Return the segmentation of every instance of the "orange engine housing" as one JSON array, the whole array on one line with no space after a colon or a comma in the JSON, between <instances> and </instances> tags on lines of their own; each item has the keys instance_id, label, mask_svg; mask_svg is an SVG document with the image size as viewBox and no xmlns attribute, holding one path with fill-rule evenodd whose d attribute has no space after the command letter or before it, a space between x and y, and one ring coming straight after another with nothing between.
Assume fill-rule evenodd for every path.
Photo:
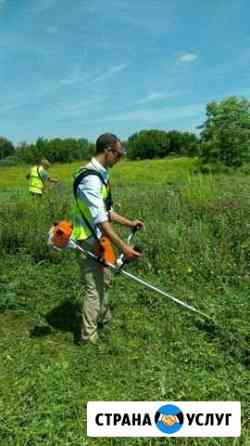
<instances>
[{"instance_id":1,"label":"orange engine housing","mask_svg":"<svg viewBox=\"0 0 250 446\"><path fill-rule=\"evenodd\" d=\"M54 228L53 233L51 240L53 244L54 245L59 248L63 248L67 246L68 242L69 243L73 228L73 224L66 220L64 220L54 224Z\"/></svg>"},{"instance_id":2,"label":"orange engine housing","mask_svg":"<svg viewBox=\"0 0 250 446\"><path fill-rule=\"evenodd\" d=\"M96 256L100 258L109 263L114 264L116 261L116 256L113 249L110 239L104 236L102 236L101 239L96 242L96 247L95 252Z\"/></svg>"}]
</instances>

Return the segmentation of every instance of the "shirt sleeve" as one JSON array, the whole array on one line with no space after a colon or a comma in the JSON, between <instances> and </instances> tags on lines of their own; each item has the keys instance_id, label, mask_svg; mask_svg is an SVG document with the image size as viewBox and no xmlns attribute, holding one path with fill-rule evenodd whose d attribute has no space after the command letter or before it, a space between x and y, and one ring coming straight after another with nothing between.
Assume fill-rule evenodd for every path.
<instances>
[{"instance_id":1,"label":"shirt sleeve","mask_svg":"<svg viewBox=\"0 0 250 446\"><path fill-rule=\"evenodd\" d=\"M39 174L44 182L46 182L48 179L49 175L48 173L44 168L40 167L39 168Z\"/></svg>"},{"instance_id":2,"label":"shirt sleeve","mask_svg":"<svg viewBox=\"0 0 250 446\"><path fill-rule=\"evenodd\" d=\"M89 209L93 219L93 223L96 224L105 222L109 220L107 211L106 210L104 201L101 195L101 190L103 185L99 177L95 175L89 175L83 179L81 183L78 187L78 196L81 201L82 199Z\"/></svg>"}]
</instances>

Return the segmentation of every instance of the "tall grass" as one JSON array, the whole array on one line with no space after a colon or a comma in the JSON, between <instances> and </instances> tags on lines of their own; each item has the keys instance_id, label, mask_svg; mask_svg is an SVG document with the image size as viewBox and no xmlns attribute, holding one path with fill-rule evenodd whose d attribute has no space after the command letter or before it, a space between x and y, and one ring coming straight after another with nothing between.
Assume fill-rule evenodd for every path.
<instances>
[{"instance_id":1,"label":"tall grass","mask_svg":"<svg viewBox=\"0 0 250 446\"><path fill-rule=\"evenodd\" d=\"M74 253L50 253L46 244L48 228L53 221L68 216L71 204L70 180L65 181L63 190L52 190L38 202L31 199L25 191L17 194L14 189L9 200L2 200L0 211L0 253L2 261L0 265L0 350L2 360L0 364L0 446L102 445L138 445L159 446L165 444L204 446L221 445L248 446L249 437L247 397L249 393L249 381L247 349L249 338L248 298L250 281L249 270L250 255L249 226L250 185L248 176L208 176L192 175L193 166L186 160L160 161L125 163L113 170L115 210L134 218L143 218L147 229L136 236L143 249L143 259L128 267L130 271L204 311L214 318L216 324L208 324L165 299L117 276L110 294L114 318L113 325L101 334L104 343L98 348L87 346L81 349L73 342L79 323L79 306L84 292L79 285L79 272ZM242 434L240 439L129 439L87 439L86 434L86 403L91 400L242 400ZM61 172L72 172L75 165L60 166Z\"/></svg>"},{"instance_id":2,"label":"tall grass","mask_svg":"<svg viewBox=\"0 0 250 446\"><path fill-rule=\"evenodd\" d=\"M166 159L145 161L136 161L130 162L125 160L115 167L112 173L114 180L122 179L123 181L138 182L146 182L144 181L161 183L163 181L168 181L181 179L197 168L197 161L190 158L173 158L170 163ZM18 187L18 188L27 186L26 174L29 172L30 166L22 166L0 168L0 189ZM67 164L53 164L48 172L53 176L58 176L62 183L67 184L72 181L72 175L79 170L79 168L87 163L86 161L77 161Z\"/></svg>"}]
</instances>

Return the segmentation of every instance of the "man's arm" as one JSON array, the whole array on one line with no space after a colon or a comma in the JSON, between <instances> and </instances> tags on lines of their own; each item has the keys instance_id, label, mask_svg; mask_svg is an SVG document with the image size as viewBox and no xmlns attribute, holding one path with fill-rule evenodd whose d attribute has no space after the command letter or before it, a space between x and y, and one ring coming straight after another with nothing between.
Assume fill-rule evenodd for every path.
<instances>
[{"instance_id":1,"label":"man's arm","mask_svg":"<svg viewBox=\"0 0 250 446\"><path fill-rule=\"evenodd\" d=\"M111 221L116 222L120 224L129 228L136 228L140 229L144 228L144 224L141 220L135 219L137 220L131 220L123 216L112 210L112 211L109 212L109 214Z\"/></svg>"},{"instance_id":2,"label":"man's arm","mask_svg":"<svg viewBox=\"0 0 250 446\"><path fill-rule=\"evenodd\" d=\"M59 182L59 179L55 177L51 177L49 176L47 180L49 180L47 181L51 183L55 183Z\"/></svg>"},{"instance_id":3,"label":"man's arm","mask_svg":"<svg viewBox=\"0 0 250 446\"><path fill-rule=\"evenodd\" d=\"M55 177L53 177L49 176L48 171L43 168L39 167L38 169L39 169L38 171L39 175L44 183L48 182L53 183L57 183L59 180Z\"/></svg>"}]
</instances>

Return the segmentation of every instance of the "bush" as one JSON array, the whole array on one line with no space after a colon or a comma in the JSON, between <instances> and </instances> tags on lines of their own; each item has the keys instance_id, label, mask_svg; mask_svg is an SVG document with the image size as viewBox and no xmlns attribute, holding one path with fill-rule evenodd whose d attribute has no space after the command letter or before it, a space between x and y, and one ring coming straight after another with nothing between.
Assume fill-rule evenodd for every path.
<instances>
[{"instance_id":1,"label":"bush","mask_svg":"<svg viewBox=\"0 0 250 446\"><path fill-rule=\"evenodd\" d=\"M17 163L18 162L16 157L14 156L10 156L0 160L0 167L8 167L15 166Z\"/></svg>"},{"instance_id":2,"label":"bush","mask_svg":"<svg viewBox=\"0 0 250 446\"><path fill-rule=\"evenodd\" d=\"M231 97L219 102L211 102L207 107L207 119L203 125L203 130L201 134L201 160L203 165L220 163L228 167L237 168L250 160L250 102L244 99L235 97Z\"/></svg>"},{"instance_id":3,"label":"bush","mask_svg":"<svg viewBox=\"0 0 250 446\"><path fill-rule=\"evenodd\" d=\"M0 138L0 160L5 158L9 156L14 154L14 150L15 152L14 146L11 141L10 142L7 138L1 137Z\"/></svg>"}]
</instances>

